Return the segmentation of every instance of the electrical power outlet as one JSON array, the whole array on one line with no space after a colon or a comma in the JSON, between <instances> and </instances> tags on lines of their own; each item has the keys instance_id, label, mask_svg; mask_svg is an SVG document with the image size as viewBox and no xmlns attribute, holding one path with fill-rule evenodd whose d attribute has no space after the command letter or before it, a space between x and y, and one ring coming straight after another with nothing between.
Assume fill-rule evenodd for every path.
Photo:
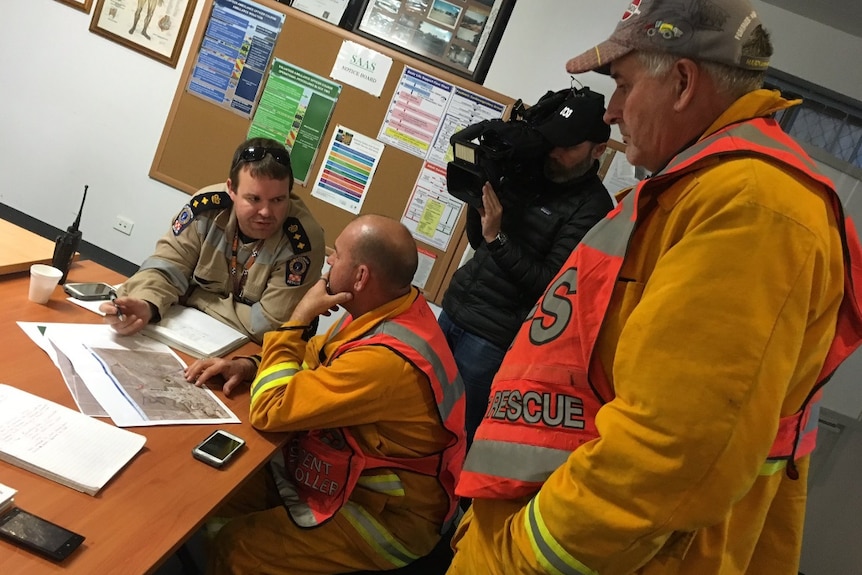
<instances>
[{"instance_id":1,"label":"electrical power outlet","mask_svg":"<svg viewBox=\"0 0 862 575\"><path fill-rule=\"evenodd\" d=\"M113 227L114 229L119 231L124 234L131 235L134 224L131 220L121 216L117 216L116 220Z\"/></svg>"}]
</instances>

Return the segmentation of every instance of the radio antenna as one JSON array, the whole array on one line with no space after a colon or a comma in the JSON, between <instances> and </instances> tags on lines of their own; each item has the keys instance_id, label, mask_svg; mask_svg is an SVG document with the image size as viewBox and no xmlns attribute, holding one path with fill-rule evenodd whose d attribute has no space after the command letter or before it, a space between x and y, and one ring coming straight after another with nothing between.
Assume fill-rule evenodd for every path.
<instances>
[{"instance_id":1,"label":"radio antenna","mask_svg":"<svg viewBox=\"0 0 862 575\"><path fill-rule=\"evenodd\" d=\"M84 185L84 192L83 197L79 211L76 217L72 226L67 230L71 232L75 232L79 229L80 221L82 216L82 212L86 198L88 187L88 185Z\"/></svg>"}]
</instances>

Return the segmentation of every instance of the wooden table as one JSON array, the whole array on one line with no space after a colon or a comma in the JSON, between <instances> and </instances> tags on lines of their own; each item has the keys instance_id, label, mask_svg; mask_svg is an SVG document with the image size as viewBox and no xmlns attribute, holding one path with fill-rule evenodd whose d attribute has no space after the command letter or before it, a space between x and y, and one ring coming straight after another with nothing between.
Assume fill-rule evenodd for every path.
<instances>
[{"instance_id":1,"label":"wooden table","mask_svg":"<svg viewBox=\"0 0 862 575\"><path fill-rule=\"evenodd\" d=\"M148 438L143 450L94 497L82 493L0 461L0 482L19 490L14 502L22 508L84 535L87 540L64 562L58 565L0 539L0 575L26 575L55 573L89 575L113 573L133 574L153 572L195 532L211 512L269 459L286 435L258 432L248 423L249 393L239 393L229 399L218 391L220 398L242 420L242 424L226 424L225 428L246 440L248 447L223 470L217 470L193 459L190 450L220 425L181 425L138 427L131 430ZM100 323L100 317L66 300L61 287L56 288L47 306L30 302L27 297L29 274L21 273L0 278L0 337L4 357L0 365L0 381L73 408L75 404L58 370L45 353L34 344L14 322L19 321L78 323ZM124 277L90 261L74 263L69 273L69 281L102 281L118 284ZM254 354L260 347L250 342L235 353ZM193 360L180 354L188 364Z\"/></svg>"},{"instance_id":2,"label":"wooden table","mask_svg":"<svg viewBox=\"0 0 862 575\"><path fill-rule=\"evenodd\" d=\"M37 263L51 264L53 258L54 242L4 220L0 219L0 275L9 274L29 270L30 265Z\"/></svg>"}]
</instances>

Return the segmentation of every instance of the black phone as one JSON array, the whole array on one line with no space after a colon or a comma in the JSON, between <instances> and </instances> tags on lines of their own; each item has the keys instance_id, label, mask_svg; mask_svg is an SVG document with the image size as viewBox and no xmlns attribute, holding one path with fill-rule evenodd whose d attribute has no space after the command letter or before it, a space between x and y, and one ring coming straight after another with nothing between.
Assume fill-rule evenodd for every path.
<instances>
[{"instance_id":1,"label":"black phone","mask_svg":"<svg viewBox=\"0 0 862 575\"><path fill-rule=\"evenodd\" d=\"M217 430L192 450L192 453L195 458L214 467L219 468L229 461L242 447L245 443L244 440L232 434L222 430Z\"/></svg>"},{"instance_id":2,"label":"black phone","mask_svg":"<svg viewBox=\"0 0 862 575\"><path fill-rule=\"evenodd\" d=\"M0 536L30 550L37 552L55 561L62 561L72 553L84 541L85 537L14 506L0 517Z\"/></svg>"},{"instance_id":3,"label":"black phone","mask_svg":"<svg viewBox=\"0 0 862 575\"><path fill-rule=\"evenodd\" d=\"M64 285L64 291L68 294L77 299L85 301L110 300L115 293L114 287L109 284L101 282L85 282L81 283L68 283Z\"/></svg>"}]
</instances>

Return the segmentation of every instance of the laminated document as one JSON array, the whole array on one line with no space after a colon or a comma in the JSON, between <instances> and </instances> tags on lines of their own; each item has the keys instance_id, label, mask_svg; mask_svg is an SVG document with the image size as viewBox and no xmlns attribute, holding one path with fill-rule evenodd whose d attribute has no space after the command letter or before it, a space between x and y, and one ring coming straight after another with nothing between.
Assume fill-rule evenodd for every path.
<instances>
[{"instance_id":1,"label":"laminated document","mask_svg":"<svg viewBox=\"0 0 862 575\"><path fill-rule=\"evenodd\" d=\"M71 409L8 385L0 384L0 459L9 463L87 494L95 495L143 448L146 437L89 417Z\"/></svg>"}]
</instances>

